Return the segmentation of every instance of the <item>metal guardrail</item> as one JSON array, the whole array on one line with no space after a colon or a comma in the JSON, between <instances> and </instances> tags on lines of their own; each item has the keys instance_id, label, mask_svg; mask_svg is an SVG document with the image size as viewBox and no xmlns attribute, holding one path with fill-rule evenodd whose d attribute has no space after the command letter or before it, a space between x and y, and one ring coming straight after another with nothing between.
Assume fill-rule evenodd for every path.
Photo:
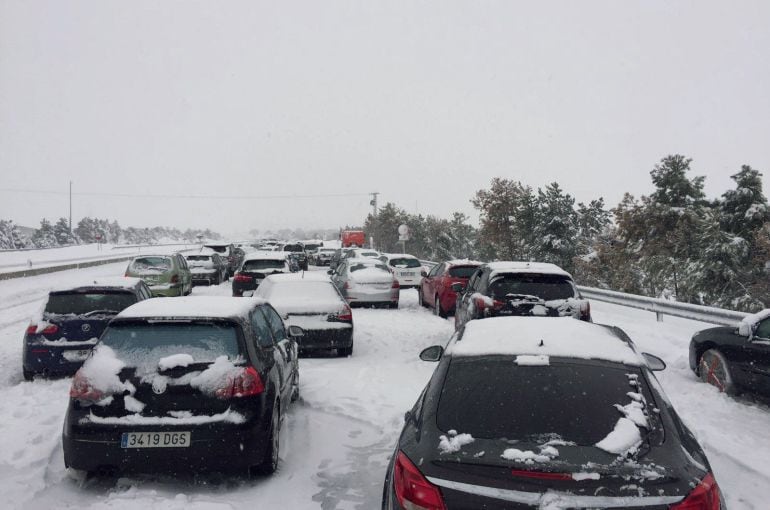
<instances>
[{"instance_id":1,"label":"metal guardrail","mask_svg":"<svg viewBox=\"0 0 770 510\"><path fill-rule=\"evenodd\" d=\"M656 313L656 318L660 322L665 315L725 326L734 326L749 314L741 312L712 307L697 305L638 295L582 286L577 286L583 297L593 300L610 303ZM435 261L419 260L425 266L430 269L437 264Z\"/></svg>"},{"instance_id":2,"label":"metal guardrail","mask_svg":"<svg viewBox=\"0 0 770 510\"><path fill-rule=\"evenodd\" d=\"M34 276L72 269L76 269L126 261L131 260L133 256L105 259L61 265L33 269L29 269L18 271L0 273L0 280L4 280Z\"/></svg>"}]
</instances>

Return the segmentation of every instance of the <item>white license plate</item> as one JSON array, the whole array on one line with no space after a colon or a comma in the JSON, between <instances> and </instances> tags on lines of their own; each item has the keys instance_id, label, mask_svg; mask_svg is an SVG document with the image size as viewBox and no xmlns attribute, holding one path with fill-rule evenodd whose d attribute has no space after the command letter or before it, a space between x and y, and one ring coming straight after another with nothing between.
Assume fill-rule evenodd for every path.
<instances>
[{"instance_id":1,"label":"white license plate","mask_svg":"<svg viewBox=\"0 0 770 510\"><path fill-rule=\"evenodd\" d=\"M62 352L62 357L66 360L70 362L74 362L83 361L88 357L91 351L90 348L86 350L70 350Z\"/></svg>"},{"instance_id":2,"label":"white license plate","mask_svg":"<svg viewBox=\"0 0 770 510\"><path fill-rule=\"evenodd\" d=\"M121 448L152 448L189 447L191 439L191 432L186 431L184 432L135 432L123 433L121 437Z\"/></svg>"},{"instance_id":3,"label":"white license plate","mask_svg":"<svg viewBox=\"0 0 770 510\"><path fill-rule=\"evenodd\" d=\"M415 276L416 273L414 272L400 272L401 276Z\"/></svg>"}]
</instances>

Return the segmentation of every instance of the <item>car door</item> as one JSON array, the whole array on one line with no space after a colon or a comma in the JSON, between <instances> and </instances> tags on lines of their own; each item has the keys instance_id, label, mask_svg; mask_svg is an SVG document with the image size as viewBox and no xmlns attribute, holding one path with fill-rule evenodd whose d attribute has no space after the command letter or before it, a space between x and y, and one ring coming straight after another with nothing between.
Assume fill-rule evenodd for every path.
<instances>
[{"instance_id":1,"label":"car door","mask_svg":"<svg viewBox=\"0 0 770 510\"><path fill-rule=\"evenodd\" d=\"M471 298L480 279L481 270L477 270L470 278L465 289L457 294L455 315L456 319L456 324L460 326L473 318L473 304Z\"/></svg>"},{"instance_id":2,"label":"car door","mask_svg":"<svg viewBox=\"0 0 770 510\"><path fill-rule=\"evenodd\" d=\"M267 319L270 326L276 348L277 355L276 362L280 362L282 366L283 376L283 386L281 389L281 395L288 398L291 390L291 384L296 376L295 372L298 366L297 361L298 349L295 341L286 333L283 321L276 311L269 305L264 305L262 309Z\"/></svg>"},{"instance_id":3,"label":"car door","mask_svg":"<svg viewBox=\"0 0 770 510\"><path fill-rule=\"evenodd\" d=\"M285 367L283 363L283 357L276 347L271 328L262 306L258 306L252 312L250 317L252 328L257 340L258 346L263 352L267 354L268 360L267 366L271 378L276 386L277 392L280 393L281 389L284 385L285 373Z\"/></svg>"},{"instance_id":4,"label":"car door","mask_svg":"<svg viewBox=\"0 0 770 510\"><path fill-rule=\"evenodd\" d=\"M446 263L442 263L432 268L426 277L424 277L421 284L423 295L423 301L435 307L435 297L438 291L438 280Z\"/></svg>"},{"instance_id":5,"label":"car door","mask_svg":"<svg viewBox=\"0 0 770 510\"><path fill-rule=\"evenodd\" d=\"M749 369L752 375L752 382L757 391L765 395L770 395L770 317L759 322L752 337L745 347L748 353L749 360Z\"/></svg>"}]
</instances>

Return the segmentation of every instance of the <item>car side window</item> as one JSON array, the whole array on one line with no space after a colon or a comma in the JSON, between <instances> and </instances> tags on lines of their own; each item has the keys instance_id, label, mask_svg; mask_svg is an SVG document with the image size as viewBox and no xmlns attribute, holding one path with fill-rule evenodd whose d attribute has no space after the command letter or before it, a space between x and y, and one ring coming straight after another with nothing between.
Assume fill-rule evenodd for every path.
<instances>
[{"instance_id":1,"label":"car side window","mask_svg":"<svg viewBox=\"0 0 770 510\"><path fill-rule=\"evenodd\" d=\"M257 338L258 345L261 347L271 347L273 344L273 339L269 323L262 312L261 308L256 308L251 315L251 322L253 331Z\"/></svg>"},{"instance_id":2,"label":"car side window","mask_svg":"<svg viewBox=\"0 0 770 510\"><path fill-rule=\"evenodd\" d=\"M433 277L439 275L444 264L443 263L438 265L437 265L432 268L428 275L429 277Z\"/></svg>"},{"instance_id":3,"label":"car side window","mask_svg":"<svg viewBox=\"0 0 770 510\"><path fill-rule=\"evenodd\" d=\"M263 310L268 320L275 342L277 343L288 337L287 336L285 330L283 321L276 311L267 305Z\"/></svg>"},{"instance_id":4,"label":"car side window","mask_svg":"<svg viewBox=\"0 0 770 510\"><path fill-rule=\"evenodd\" d=\"M758 323L757 327L754 333L754 337L762 339L770 340L770 318L767 318Z\"/></svg>"},{"instance_id":5,"label":"car side window","mask_svg":"<svg viewBox=\"0 0 770 510\"><path fill-rule=\"evenodd\" d=\"M480 271L478 269L471 277L467 286L467 289L475 289L476 281L477 283L478 279Z\"/></svg>"},{"instance_id":6,"label":"car side window","mask_svg":"<svg viewBox=\"0 0 770 510\"><path fill-rule=\"evenodd\" d=\"M140 298L141 300L148 299L152 297L151 292L150 292L148 287L142 281L142 283L139 287L139 292Z\"/></svg>"}]
</instances>

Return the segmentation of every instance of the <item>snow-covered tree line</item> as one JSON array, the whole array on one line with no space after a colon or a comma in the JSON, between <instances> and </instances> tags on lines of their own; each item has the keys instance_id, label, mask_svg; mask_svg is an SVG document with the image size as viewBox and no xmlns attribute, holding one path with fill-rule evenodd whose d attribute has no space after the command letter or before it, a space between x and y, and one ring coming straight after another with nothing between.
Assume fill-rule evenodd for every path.
<instances>
[{"instance_id":1,"label":"snow-covered tree line","mask_svg":"<svg viewBox=\"0 0 770 510\"><path fill-rule=\"evenodd\" d=\"M150 244L167 241L172 242L195 242L198 235L202 235L205 239L214 240L221 239L221 235L208 229L188 229L183 231L175 228L163 227L141 228L132 227L122 228L117 221L95 218L83 217L70 233L68 219L60 218L55 224L46 219L41 220L40 226L29 239L23 236L18 226L10 220L0 220L0 249L39 248L46 248L76 244L101 242L115 244Z\"/></svg>"}]
</instances>

